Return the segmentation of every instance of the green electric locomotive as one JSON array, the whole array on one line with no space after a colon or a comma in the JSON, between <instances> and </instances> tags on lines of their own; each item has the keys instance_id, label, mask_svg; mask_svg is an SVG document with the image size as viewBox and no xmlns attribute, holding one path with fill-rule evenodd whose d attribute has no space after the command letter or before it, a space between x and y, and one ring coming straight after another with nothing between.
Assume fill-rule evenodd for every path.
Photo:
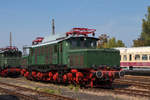
<instances>
[{"instance_id":1,"label":"green electric locomotive","mask_svg":"<svg viewBox=\"0 0 150 100\"><path fill-rule=\"evenodd\" d=\"M22 60L22 67L25 69L22 69L21 74L27 78L28 79L33 80L46 81L58 83L69 83L84 86L96 87L99 86L111 86L112 82L116 78L122 77L124 74L122 70L119 66L120 66L120 53L118 50L110 49L101 49L97 48L97 43L98 39L93 36L88 36L88 34L96 35L94 34L96 30L92 29L82 28L74 28L69 32L67 32L64 36L60 35L52 35L48 37L42 38L40 38L40 37L33 41L32 46L27 46L23 48L25 49L29 49L29 55L23 57Z\"/></svg>"},{"instance_id":2,"label":"green electric locomotive","mask_svg":"<svg viewBox=\"0 0 150 100\"><path fill-rule=\"evenodd\" d=\"M20 75L20 70L21 72L20 66L21 68L20 64L20 60L22 55L22 52L18 50L19 49L13 46L10 46L6 48L1 48L0 51L0 76L7 77L5 76L9 76L13 77L11 76L16 76Z\"/></svg>"}]
</instances>

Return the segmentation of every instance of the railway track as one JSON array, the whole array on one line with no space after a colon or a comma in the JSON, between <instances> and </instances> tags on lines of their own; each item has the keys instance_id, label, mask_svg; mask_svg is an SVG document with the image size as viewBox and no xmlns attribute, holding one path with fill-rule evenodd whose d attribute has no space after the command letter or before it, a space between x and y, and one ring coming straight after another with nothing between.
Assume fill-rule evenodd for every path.
<instances>
[{"instance_id":1,"label":"railway track","mask_svg":"<svg viewBox=\"0 0 150 100\"><path fill-rule=\"evenodd\" d=\"M150 98L150 91L140 90L134 90L136 89L132 90L134 89L128 89L118 88L111 91L114 92L118 94L124 94L132 96L137 96L146 97Z\"/></svg>"},{"instance_id":2,"label":"railway track","mask_svg":"<svg viewBox=\"0 0 150 100\"><path fill-rule=\"evenodd\" d=\"M115 95L118 94L123 95L136 96L150 98L150 91L140 90L131 89L121 88L111 89L109 90L105 89L101 89L97 88L99 89L95 88L91 88L87 89L83 89L81 90L87 92L87 91L91 92L96 93L100 92L103 93L105 92L109 94L110 93L114 93Z\"/></svg>"},{"instance_id":3,"label":"railway track","mask_svg":"<svg viewBox=\"0 0 150 100\"><path fill-rule=\"evenodd\" d=\"M119 94L124 95L137 96L150 98L150 83L148 82L142 82L138 80L138 76L137 79L137 81L132 80L131 78L129 79L125 77L124 81L123 79L115 80L115 83L114 84L119 84L130 85L129 87L131 86L140 87L140 89L138 88L134 89L136 88L120 87L122 88L118 87L113 89L109 89L95 88L81 89L81 91L86 91L84 92L90 91L88 92L96 93L101 92L102 94L104 90L106 92L108 93ZM40 91L36 91L31 89L29 91L31 91L35 92L36 93L38 94L33 95L25 96L27 95L23 96L21 97L26 99L22 99L24 100L43 100L42 98L44 97L42 96L49 97L49 94L48 93L44 94L38 92ZM21 90L26 91L27 91L29 90L28 89L28 87L27 90L26 89L26 88L22 87L14 86L17 87ZM62 99L62 97L60 97L61 99L58 100L72 100L73 99L64 99L64 98ZM10 84L2 83L3 84L11 87L11 85ZM55 99L53 100L57 100L59 98L56 94L56 98L54 97ZM23 80L21 79L19 78L19 80ZM1 81L0 84L1 86ZM18 92L17 94L19 95ZM133 78L135 78L134 76ZM119 85L115 85L117 86Z\"/></svg>"},{"instance_id":4,"label":"railway track","mask_svg":"<svg viewBox=\"0 0 150 100\"><path fill-rule=\"evenodd\" d=\"M22 94L17 92L11 91L8 89L0 87L0 92L5 93L10 95L14 95L18 97L20 98L18 99L25 100L36 100L37 98L30 96Z\"/></svg>"},{"instance_id":5,"label":"railway track","mask_svg":"<svg viewBox=\"0 0 150 100\"><path fill-rule=\"evenodd\" d=\"M96 92L94 93L103 92L108 92L117 94L126 95L134 96L145 97L150 98L150 77L143 77L145 76L141 77L140 75L140 79L138 76L127 76L123 79L119 79L114 81L113 86L115 86L114 89L112 89L106 90L108 89L95 88L83 89L83 91ZM146 81L141 81L143 80L148 80Z\"/></svg>"},{"instance_id":6,"label":"railway track","mask_svg":"<svg viewBox=\"0 0 150 100\"><path fill-rule=\"evenodd\" d=\"M118 79L113 82L115 83L124 84L128 84L129 85L138 87L150 90L150 77L146 76L135 76L127 75L123 78L125 79L119 79L118 81Z\"/></svg>"},{"instance_id":7,"label":"railway track","mask_svg":"<svg viewBox=\"0 0 150 100\"><path fill-rule=\"evenodd\" d=\"M10 84L0 82L0 91L4 93L17 96L19 99L24 100L52 100L50 99L55 100L74 100L72 99L71 98L58 95L48 93L34 90L29 88L22 87Z\"/></svg>"},{"instance_id":8,"label":"railway track","mask_svg":"<svg viewBox=\"0 0 150 100\"><path fill-rule=\"evenodd\" d=\"M115 79L114 84L127 85L129 85L129 87L131 86L135 87L139 87L137 88L132 89L128 88L116 88L112 91L115 92L116 92L120 94L124 94L138 96L149 97L150 99L150 77L145 76L147 77L141 76L125 76L125 78L120 80L116 80Z\"/></svg>"},{"instance_id":9,"label":"railway track","mask_svg":"<svg viewBox=\"0 0 150 100\"><path fill-rule=\"evenodd\" d=\"M134 89L122 88L116 88L112 90L111 89L107 90L109 89L95 88L86 89L82 90L86 92L87 91L93 92L97 92L96 93L105 91L106 92L110 92L124 95L137 96L146 97L150 98L150 83L146 82L142 82L130 80L124 79L126 80L122 80L118 79L120 80L115 80L115 84L114 82L115 85L116 83L119 84L129 85L139 87L143 89L149 89L147 90L134 90L136 89L132 90Z\"/></svg>"},{"instance_id":10,"label":"railway track","mask_svg":"<svg viewBox=\"0 0 150 100\"><path fill-rule=\"evenodd\" d=\"M123 78L126 80L130 80L139 81L150 82L150 76L137 76L127 75Z\"/></svg>"},{"instance_id":11,"label":"railway track","mask_svg":"<svg viewBox=\"0 0 150 100\"><path fill-rule=\"evenodd\" d=\"M120 84L129 85L141 88L150 90L150 83L146 82L133 81L129 80L116 80L114 84L117 84L115 83Z\"/></svg>"}]
</instances>

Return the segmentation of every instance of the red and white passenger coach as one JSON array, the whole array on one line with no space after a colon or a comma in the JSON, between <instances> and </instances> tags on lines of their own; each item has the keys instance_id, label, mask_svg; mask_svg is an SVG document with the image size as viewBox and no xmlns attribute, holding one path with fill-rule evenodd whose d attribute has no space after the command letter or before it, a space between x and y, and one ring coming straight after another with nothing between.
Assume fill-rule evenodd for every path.
<instances>
[{"instance_id":1,"label":"red and white passenger coach","mask_svg":"<svg viewBox=\"0 0 150 100\"><path fill-rule=\"evenodd\" d=\"M120 66L124 68L131 69L140 69L138 68L142 69L140 68L144 69L148 69L149 68L150 70L150 47L133 47L129 48L115 48L119 50L120 50L121 61L120 62Z\"/></svg>"}]
</instances>

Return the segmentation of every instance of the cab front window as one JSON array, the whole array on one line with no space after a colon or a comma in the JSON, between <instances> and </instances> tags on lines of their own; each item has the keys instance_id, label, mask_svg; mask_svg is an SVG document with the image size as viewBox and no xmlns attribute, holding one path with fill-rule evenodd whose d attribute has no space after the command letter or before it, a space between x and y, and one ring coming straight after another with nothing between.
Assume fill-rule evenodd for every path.
<instances>
[{"instance_id":1,"label":"cab front window","mask_svg":"<svg viewBox=\"0 0 150 100\"><path fill-rule=\"evenodd\" d=\"M71 49L75 49L78 48L82 49L89 48L96 48L97 44L96 46L97 40L94 38L80 37L81 38L77 37L79 38L73 38L68 41L70 41Z\"/></svg>"}]
</instances>

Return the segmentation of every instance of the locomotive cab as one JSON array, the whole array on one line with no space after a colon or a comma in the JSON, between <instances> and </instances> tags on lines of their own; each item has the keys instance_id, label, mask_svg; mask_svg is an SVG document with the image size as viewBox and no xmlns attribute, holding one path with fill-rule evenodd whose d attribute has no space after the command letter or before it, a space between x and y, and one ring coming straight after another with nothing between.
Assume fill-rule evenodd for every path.
<instances>
[{"instance_id":1,"label":"locomotive cab","mask_svg":"<svg viewBox=\"0 0 150 100\"><path fill-rule=\"evenodd\" d=\"M86 77L85 80L89 80L90 82L91 87L96 86L106 85L106 84L110 86L114 79L117 78L123 77L125 73L124 72L120 67L120 54L119 50L112 49L108 48L97 48L97 44L98 38L90 37L86 36L82 37L76 36L78 37L73 36L68 39L68 41L70 45L70 47L68 51L68 64L71 69L76 69L76 75L79 71L81 75L77 76L84 77ZM84 78L81 81L80 79L81 84L83 84L82 81ZM87 79L88 76L91 79Z\"/></svg>"}]
</instances>

